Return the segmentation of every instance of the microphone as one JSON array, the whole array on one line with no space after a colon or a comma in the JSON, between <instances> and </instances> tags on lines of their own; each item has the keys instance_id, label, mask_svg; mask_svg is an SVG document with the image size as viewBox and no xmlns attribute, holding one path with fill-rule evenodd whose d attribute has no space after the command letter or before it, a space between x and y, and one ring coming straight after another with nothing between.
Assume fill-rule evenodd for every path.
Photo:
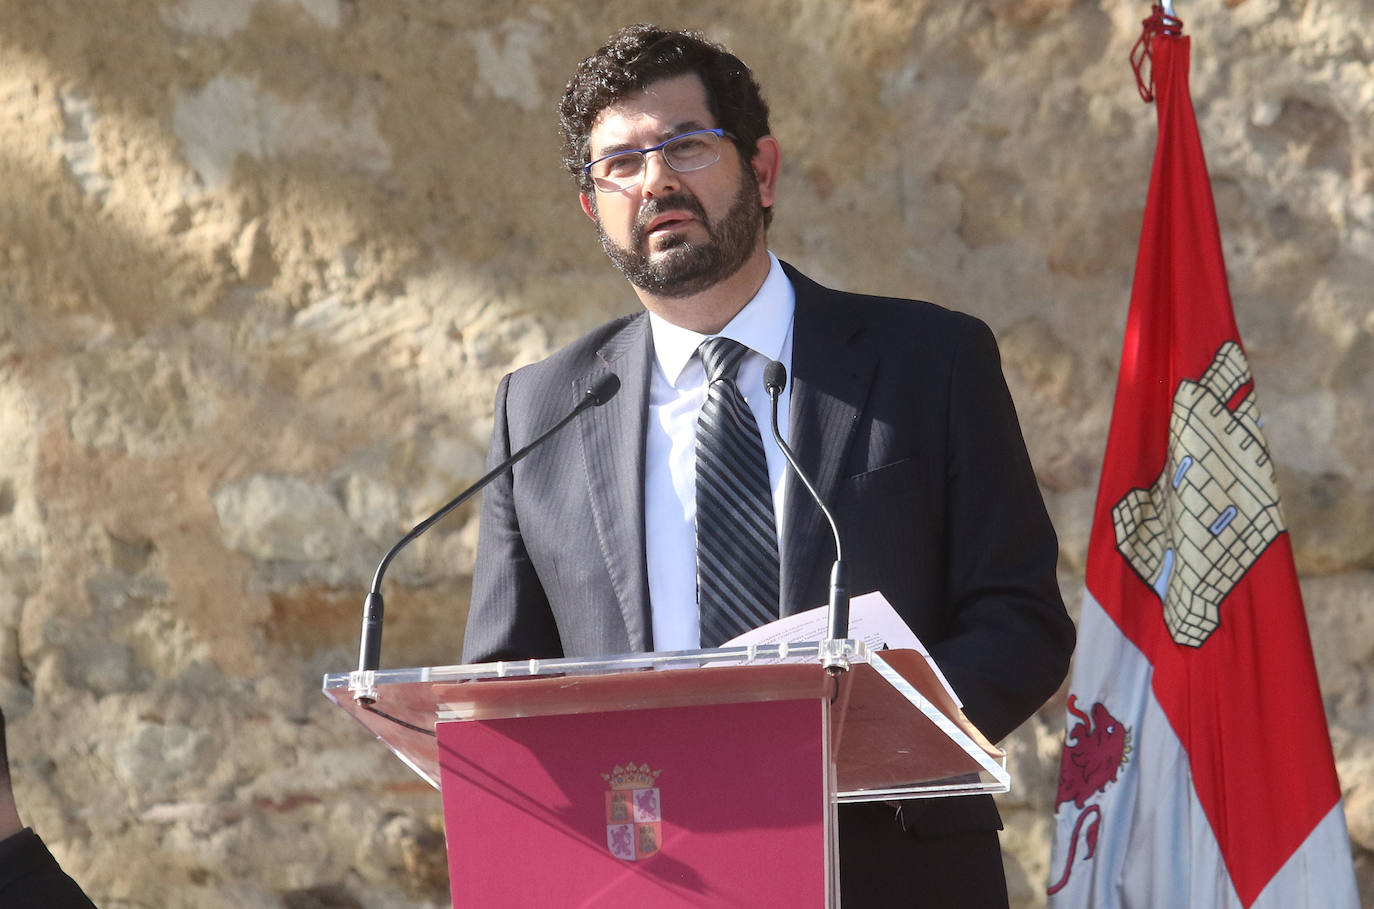
<instances>
[{"instance_id":1,"label":"microphone","mask_svg":"<svg viewBox=\"0 0 1374 909\"><path fill-rule=\"evenodd\" d=\"M764 369L764 384L771 401L771 425L773 436L794 473L817 504L830 525L834 539L836 554L831 573L828 621L830 640L843 640L849 638L849 598L846 566L843 561L840 536L835 518L799 464L791 449L781 436L778 419L779 395L786 385L787 375L785 366L777 361L770 361Z\"/></svg>"},{"instance_id":2,"label":"microphone","mask_svg":"<svg viewBox=\"0 0 1374 909\"><path fill-rule=\"evenodd\" d=\"M604 404L616 395L622 385L616 374L607 374L595 384L567 415L537 438L516 452L430 516L416 526L396 543L383 557L375 573L371 588L365 600L360 644L359 671L377 670L379 664L384 608L381 586L383 577L391 561L403 548L510 468L560 430L587 409ZM369 703L373 700L366 692L356 695L356 700Z\"/></svg>"}]
</instances>

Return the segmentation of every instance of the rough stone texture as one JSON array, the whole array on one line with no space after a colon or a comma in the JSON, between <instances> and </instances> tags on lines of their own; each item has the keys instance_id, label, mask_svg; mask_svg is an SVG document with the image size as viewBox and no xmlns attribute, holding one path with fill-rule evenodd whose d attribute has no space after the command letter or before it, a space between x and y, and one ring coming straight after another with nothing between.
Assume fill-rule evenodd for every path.
<instances>
[{"instance_id":1,"label":"rough stone texture","mask_svg":"<svg viewBox=\"0 0 1374 909\"><path fill-rule=\"evenodd\" d=\"M566 74L617 25L662 14L652 2L366 3L350 0L0 0L0 536L0 702L8 714L21 809L101 906L438 906L447 896L437 799L318 694L320 674L352 664L362 590L387 543L479 473L498 377L635 303L607 265L559 167L551 114ZM1062 537L1065 595L1077 600L1155 131L1154 110L1140 103L1126 59L1148 7L1081 0L703 2L672 24L704 27L757 65L786 157L772 246L825 283L930 299L980 315L996 330L1037 468ZM1194 41L1193 92L1213 178L1237 315L1255 372L1301 574L1365 901L1374 903L1374 473L1374 309L1374 46L1370 0L1234 0L1179 7ZM457 659L475 537L475 513L460 511L395 564L385 665L420 665ZM1008 741L1018 790L1005 800L1009 877L1017 906L1042 905L1063 704L1057 700Z\"/></svg>"}]
</instances>

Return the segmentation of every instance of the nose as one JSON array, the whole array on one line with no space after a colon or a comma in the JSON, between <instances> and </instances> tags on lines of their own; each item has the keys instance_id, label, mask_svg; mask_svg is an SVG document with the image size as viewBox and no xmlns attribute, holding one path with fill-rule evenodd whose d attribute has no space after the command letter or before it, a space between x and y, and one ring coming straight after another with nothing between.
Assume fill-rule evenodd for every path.
<instances>
[{"instance_id":1,"label":"nose","mask_svg":"<svg viewBox=\"0 0 1374 909\"><path fill-rule=\"evenodd\" d=\"M641 193L646 196L660 196L680 189L679 174L668 165L662 149L644 154L644 170L641 186Z\"/></svg>"}]
</instances>

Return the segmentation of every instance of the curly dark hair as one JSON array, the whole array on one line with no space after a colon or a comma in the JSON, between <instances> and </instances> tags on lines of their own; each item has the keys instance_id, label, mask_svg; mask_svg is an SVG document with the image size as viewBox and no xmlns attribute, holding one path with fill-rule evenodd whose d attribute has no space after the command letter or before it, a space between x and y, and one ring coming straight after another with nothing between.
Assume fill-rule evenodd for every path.
<instances>
[{"instance_id":1,"label":"curly dark hair","mask_svg":"<svg viewBox=\"0 0 1374 909\"><path fill-rule=\"evenodd\" d=\"M746 161L752 158L760 138L770 133L768 107L749 67L725 48L711 42L698 32L666 30L646 23L624 27L593 55L583 60L568 83L559 108L564 164L583 192L592 193L592 183L581 171L589 159L590 131L600 112L653 83L688 73L696 74L704 85L707 104L718 125L730 133Z\"/></svg>"}]
</instances>

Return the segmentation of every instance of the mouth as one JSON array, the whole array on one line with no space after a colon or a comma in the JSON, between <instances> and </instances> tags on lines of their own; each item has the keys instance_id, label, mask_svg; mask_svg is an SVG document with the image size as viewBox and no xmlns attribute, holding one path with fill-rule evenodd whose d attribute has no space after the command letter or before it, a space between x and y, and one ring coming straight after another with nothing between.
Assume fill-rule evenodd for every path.
<instances>
[{"instance_id":1,"label":"mouth","mask_svg":"<svg viewBox=\"0 0 1374 909\"><path fill-rule=\"evenodd\" d=\"M650 236L681 229L697 220L690 214L681 210L666 212L655 217L649 221L645 228L644 233Z\"/></svg>"}]
</instances>

